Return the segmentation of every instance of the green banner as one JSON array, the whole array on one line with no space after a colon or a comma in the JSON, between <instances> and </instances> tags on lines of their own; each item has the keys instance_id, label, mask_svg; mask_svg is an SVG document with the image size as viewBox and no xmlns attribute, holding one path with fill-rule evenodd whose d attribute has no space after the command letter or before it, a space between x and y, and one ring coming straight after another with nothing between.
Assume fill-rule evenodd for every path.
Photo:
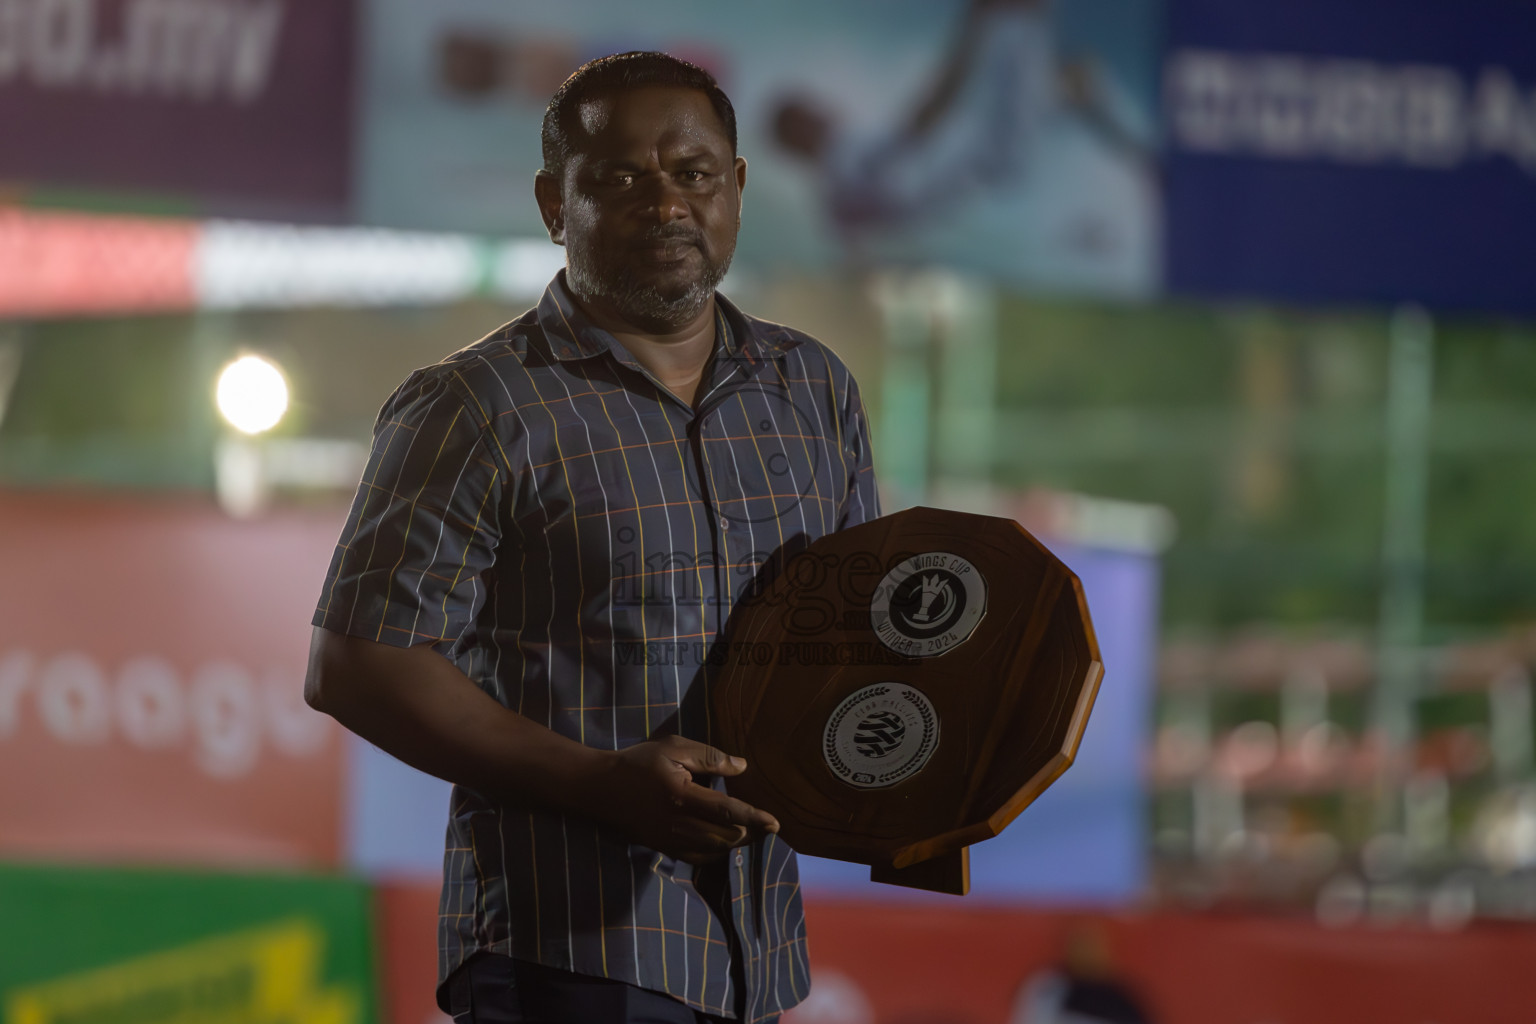
<instances>
[{"instance_id":1,"label":"green banner","mask_svg":"<svg viewBox=\"0 0 1536 1024\"><path fill-rule=\"evenodd\" d=\"M0 865L0 1024L366 1024L377 1019L372 968L370 895L366 885L352 880L299 876L255 876Z\"/></svg>"}]
</instances>

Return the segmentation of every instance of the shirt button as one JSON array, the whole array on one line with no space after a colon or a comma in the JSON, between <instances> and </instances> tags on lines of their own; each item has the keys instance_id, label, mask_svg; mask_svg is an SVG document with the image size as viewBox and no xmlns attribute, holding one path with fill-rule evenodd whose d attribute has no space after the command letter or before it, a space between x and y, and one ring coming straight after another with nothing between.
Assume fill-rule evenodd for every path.
<instances>
[{"instance_id":1,"label":"shirt button","mask_svg":"<svg viewBox=\"0 0 1536 1024\"><path fill-rule=\"evenodd\" d=\"M744 863L744 855L739 849L735 856L736 865L740 866Z\"/></svg>"},{"instance_id":2,"label":"shirt button","mask_svg":"<svg viewBox=\"0 0 1536 1024\"><path fill-rule=\"evenodd\" d=\"M723 531L728 531L730 526L729 519L723 515L720 519L720 529Z\"/></svg>"}]
</instances>

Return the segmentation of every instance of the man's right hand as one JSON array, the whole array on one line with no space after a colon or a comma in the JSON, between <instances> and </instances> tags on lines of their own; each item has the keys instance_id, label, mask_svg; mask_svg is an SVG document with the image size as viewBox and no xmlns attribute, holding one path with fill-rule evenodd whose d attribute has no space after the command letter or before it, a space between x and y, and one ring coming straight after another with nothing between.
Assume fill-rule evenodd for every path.
<instances>
[{"instance_id":1,"label":"man's right hand","mask_svg":"<svg viewBox=\"0 0 1536 1024\"><path fill-rule=\"evenodd\" d=\"M598 817L641 844L693 865L721 858L730 849L779 830L778 821L768 813L695 781L694 776L735 776L746 770L746 762L705 744L675 735L645 741L613 753L610 765L593 797Z\"/></svg>"}]
</instances>

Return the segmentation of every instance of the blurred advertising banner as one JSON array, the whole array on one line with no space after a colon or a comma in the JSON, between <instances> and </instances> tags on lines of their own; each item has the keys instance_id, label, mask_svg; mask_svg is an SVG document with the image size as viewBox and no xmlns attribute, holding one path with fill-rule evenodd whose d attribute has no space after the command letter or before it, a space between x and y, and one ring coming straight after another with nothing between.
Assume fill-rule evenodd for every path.
<instances>
[{"instance_id":1,"label":"blurred advertising banner","mask_svg":"<svg viewBox=\"0 0 1536 1024\"><path fill-rule=\"evenodd\" d=\"M1089 915L977 909L952 900L953 909L904 909L811 901L807 910L814 987L808 1001L786 1018L786 1024L889 1024L931 1020L954 1024L1064 1024L1076 1020L1112 1020L1135 1024L1419 1024L1515 1024L1529 1019L1529 989L1523 978L1531 940L1526 929L1485 926L1448 934L1406 927L1326 929L1307 921L1235 915Z\"/></svg>"},{"instance_id":2,"label":"blurred advertising banner","mask_svg":"<svg viewBox=\"0 0 1536 1024\"><path fill-rule=\"evenodd\" d=\"M1307 302L1410 302L1454 310L1536 311L1530 271L1536 260L1536 8L1516 0L1360 0L1344 5L1317 0L1265 5L1237 0L1171 0L1163 85L1167 148L1168 287L1201 296L1257 296Z\"/></svg>"},{"instance_id":3,"label":"blurred advertising banner","mask_svg":"<svg viewBox=\"0 0 1536 1024\"><path fill-rule=\"evenodd\" d=\"M1122 296L1150 293L1159 282L1161 234L1155 148L1156 64L1161 0L901 0L828 3L812 0L724 7L697 0L637 4L616 0L579 0L559 5L507 4L492 0L375 0L367 25L358 197L360 220L394 227L545 236L533 199L533 175L541 165L539 127L546 104L563 79L586 59L632 49L662 49L704 65L719 78L737 110L741 151L750 166L737 261L742 267L943 265L1033 287Z\"/></svg>"},{"instance_id":4,"label":"blurred advertising banner","mask_svg":"<svg viewBox=\"0 0 1536 1024\"><path fill-rule=\"evenodd\" d=\"M0 6L0 154L0 180L49 194L103 194L123 205L204 213L339 219L348 213L352 140L354 0L9 0Z\"/></svg>"},{"instance_id":5,"label":"blurred advertising banner","mask_svg":"<svg viewBox=\"0 0 1536 1024\"><path fill-rule=\"evenodd\" d=\"M192 222L167 219L94 216L74 213L26 211L0 208L0 316L44 316L141 312L192 309L196 301L193 267L200 229Z\"/></svg>"},{"instance_id":6,"label":"blurred advertising banner","mask_svg":"<svg viewBox=\"0 0 1536 1024\"><path fill-rule=\"evenodd\" d=\"M436 884L397 881L375 885L375 930L382 999L385 1011L380 1024L448 1024L436 1004L437 966L437 927L440 888Z\"/></svg>"},{"instance_id":7,"label":"blurred advertising banner","mask_svg":"<svg viewBox=\"0 0 1536 1024\"><path fill-rule=\"evenodd\" d=\"M811 896L806 907L812 978L811 996L784 1018L786 1024L1064 1024L1080 1021L1116 1021L1139 1024L1528 1024L1530 1003L1526 974L1532 936L1525 927L1478 925L1454 933L1406 926L1329 929L1305 920L1235 914L1101 913L978 906L968 897L947 897L944 906L883 905L866 901L839 902ZM380 891L380 959L389 1024L416 1024L434 1019L436 888L395 886Z\"/></svg>"},{"instance_id":8,"label":"blurred advertising banner","mask_svg":"<svg viewBox=\"0 0 1536 1024\"><path fill-rule=\"evenodd\" d=\"M340 525L341 513L284 514L237 522L201 500L0 493L0 557L6 583L0 602L0 858L56 857L217 864L330 865L338 860L343 806L343 747L340 728L302 703L311 614Z\"/></svg>"},{"instance_id":9,"label":"blurred advertising banner","mask_svg":"<svg viewBox=\"0 0 1536 1024\"><path fill-rule=\"evenodd\" d=\"M226 876L12 866L0 868L0 1024L64 1024L124 1022L246 1022L266 1024L368 1024L376 1019L369 890L358 882L331 878Z\"/></svg>"}]
</instances>

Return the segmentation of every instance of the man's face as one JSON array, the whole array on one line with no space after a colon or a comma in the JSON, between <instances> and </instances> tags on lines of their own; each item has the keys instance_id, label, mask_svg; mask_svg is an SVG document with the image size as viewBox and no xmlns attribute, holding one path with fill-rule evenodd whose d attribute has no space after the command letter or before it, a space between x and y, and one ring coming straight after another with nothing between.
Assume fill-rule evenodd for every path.
<instances>
[{"instance_id":1,"label":"man's face","mask_svg":"<svg viewBox=\"0 0 1536 1024\"><path fill-rule=\"evenodd\" d=\"M579 107L579 122L572 134L572 152L556 195L550 180L538 188L540 206L552 238L567 248L567 280L577 296L602 311L644 331L664 332L690 323L702 315L731 262L740 221L740 195L745 182L746 161L734 155L724 128L704 92L680 87L649 86L596 99Z\"/></svg>"}]
</instances>

